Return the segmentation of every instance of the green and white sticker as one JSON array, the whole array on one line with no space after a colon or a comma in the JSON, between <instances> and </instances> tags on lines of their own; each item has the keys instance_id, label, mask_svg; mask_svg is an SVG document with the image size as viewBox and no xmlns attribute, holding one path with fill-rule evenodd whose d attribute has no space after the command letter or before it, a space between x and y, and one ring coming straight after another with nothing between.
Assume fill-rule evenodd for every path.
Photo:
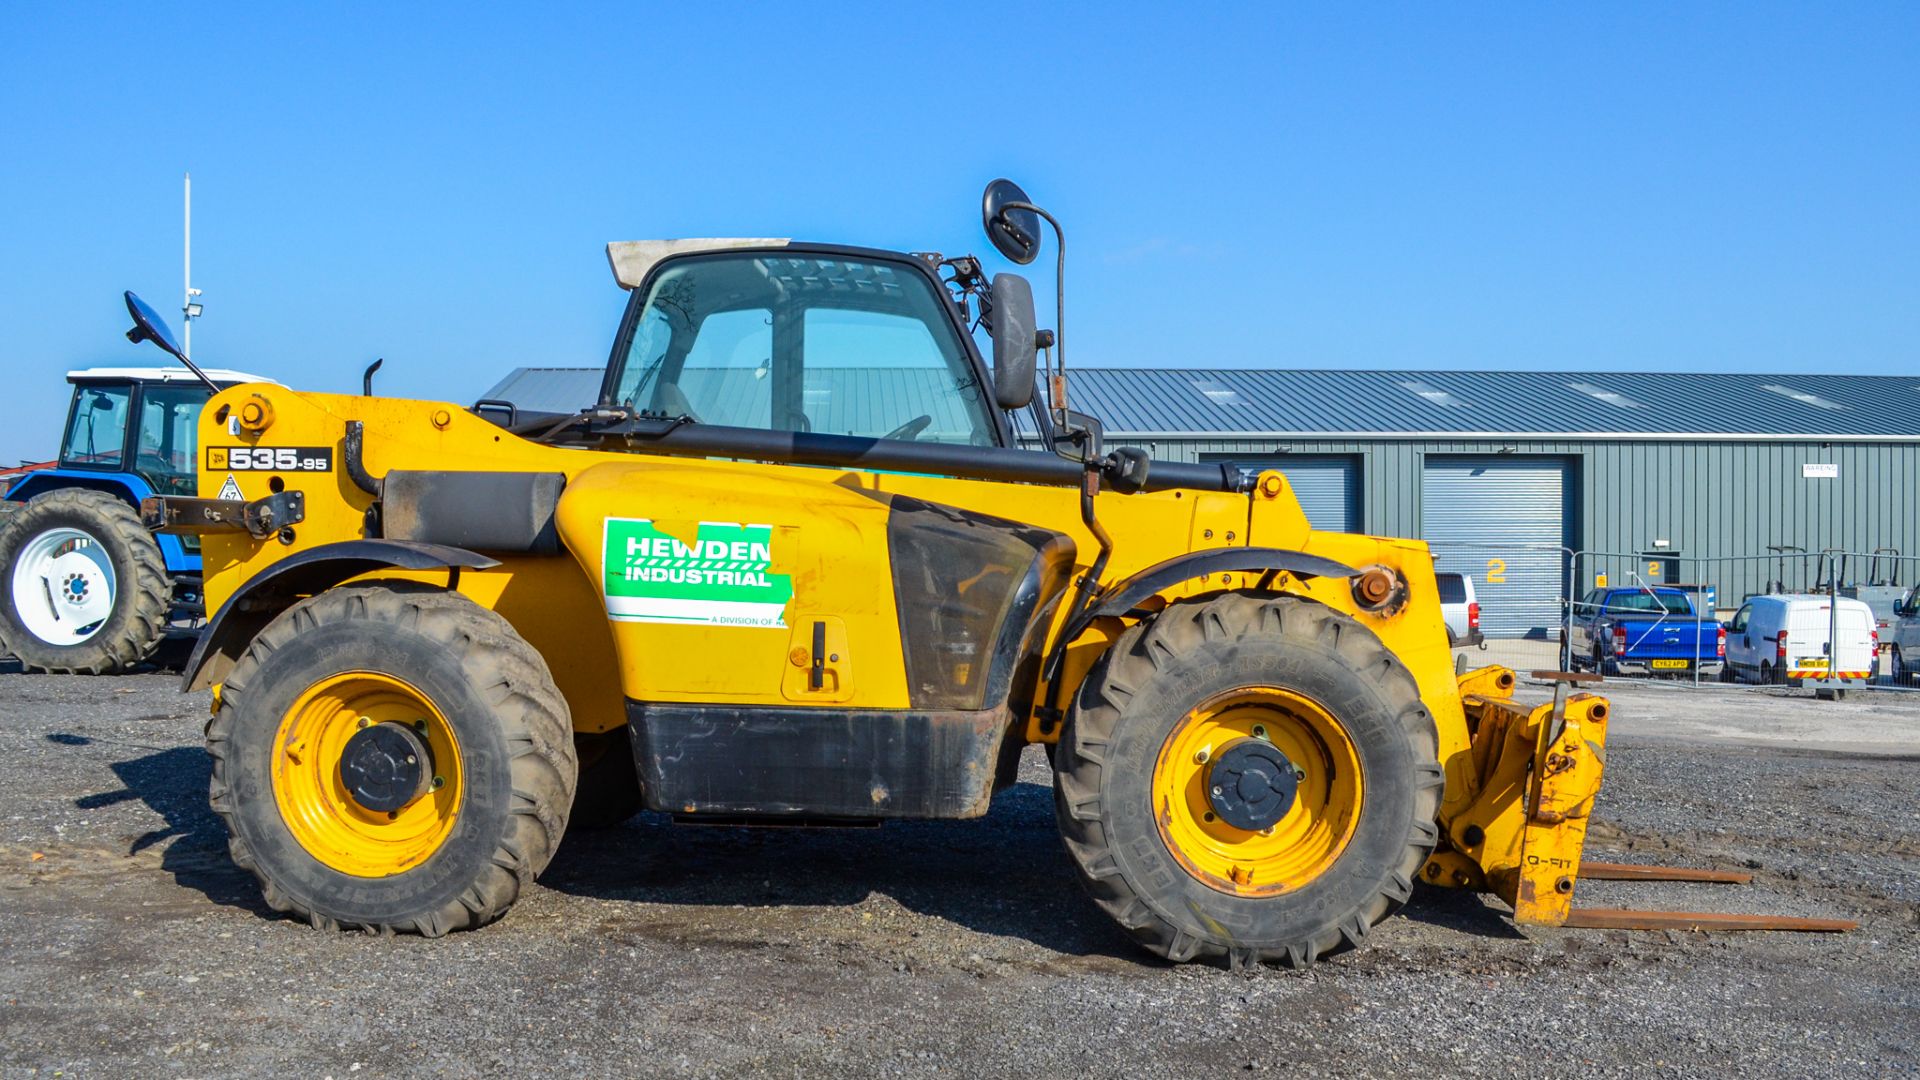
<instances>
[{"instance_id":1,"label":"green and white sticker","mask_svg":"<svg viewBox=\"0 0 1920 1080\"><path fill-rule=\"evenodd\" d=\"M789 575L768 573L773 553L773 525L700 522L692 545L657 529L650 519L607 518L604 525L603 584L607 612L613 620L718 626L785 627L784 610L793 593Z\"/></svg>"}]
</instances>

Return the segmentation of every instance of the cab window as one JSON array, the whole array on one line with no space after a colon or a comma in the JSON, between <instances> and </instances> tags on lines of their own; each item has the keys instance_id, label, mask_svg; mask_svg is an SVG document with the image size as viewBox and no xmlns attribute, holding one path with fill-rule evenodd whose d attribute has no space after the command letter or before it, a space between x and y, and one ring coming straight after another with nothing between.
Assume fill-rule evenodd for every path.
<instances>
[{"instance_id":1,"label":"cab window","mask_svg":"<svg viewBox=\"0 0 1920 1080\"><path fill-rule=\"evenodd\" d=\"M122 463L131 391L131 386L88 387L82 386L76 394L61 451L60 464L84 468L110 469L119 467Z\"/></svg>"},{"instance_id":2,"label":"cab window","mask_svg":"<svg viewBox=\"0 0 1920 1080\"><path fill-rule=\"evenodd\" d=\"M203 386L149 384L142 388L133 469L149 482L158 494L193 495L198 487L195 457L197 420L202 407L211 395Z\"/></svg>"},{"instance_id":3,"label":"cab window","mask_svg":"<svg viewBox=\"0 0 1920 1080\"><path fill-rule=\"evenodd\" d=\"M1729 635L1744 633L1747 627L1751 609L1751 605L1742 606L1733 618L1726 626Z\"/></svg>"},{"instance_id":4,"label":"cab window","mask_svg":"<svg viewBox=\"0 0 1920 1080\"><path fill-rule=\"evenodd\" d=\"M655 276L615 381L617 405L658 415L729 426L971 445L994 445L997 431L970 358L933 287L920 272L886 261L766 254L727 254L677 259Z\"/></svg>"}]
</instances>

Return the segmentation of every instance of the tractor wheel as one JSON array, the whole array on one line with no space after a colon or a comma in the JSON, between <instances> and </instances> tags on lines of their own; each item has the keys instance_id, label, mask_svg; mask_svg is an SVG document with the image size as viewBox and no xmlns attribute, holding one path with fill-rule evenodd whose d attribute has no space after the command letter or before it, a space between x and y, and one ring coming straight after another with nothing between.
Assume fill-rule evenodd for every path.
<instances>
[{"instance_id":1,"label":"tractor wheel","mask_svg":"<svg viewBox=\"0 0 1920 1080\"><path fill-rule=\"evenodd\" d=\"M111 494L87 489L61 489L38 496L8 516L0 531L0 582L4 582L4 596L0 596L0 650L16 656L28 670L64 673L110 674L124 671L149 658L162 639L171 605L171 588L161 551L132 508Z\"/></svg>"},{"instance_id":2,"label":"tractor wheel","mask_svg":"<svg viewBox=\"0 0 1920 1080\"><path fill-rule=\"evenodd\" d=\"M612 827L629 819L643 808L642 796L628 727L621 727L611 731L593 734L575 733L574 740L579 766L579 779L569 819L570 827L576 829L598 829Z\"/></svg>"},{"instance_id":3,"label":"tractor wheel","mask_svg":"<svg viewBox=\"0 0 1920 1080\"><path fill-rule=\"evenodd\" d=\"M261 631L224 683L206 733L213 764L210 801L229 829L233 860L260 879L267 904L324 928L355 927L382 934L409 931L432 937L497 919L545 867L563 835L574 794L576 763L568 710L543 660L502 617L457 594L404 582L337 587L294 605Z\"/></svg>"},{"instance_id":4,"label":"tractor wheel","mask_svg":"<svg viewBox=\"0 0 1920 1080\"><path fill-rule=\"evenodd\" d=\"M1069 853L1094 901L1146 948L1174 961L1222 957L1234 968L1276 960L1297 968L1361 942L1371 927L1408 900L1414 878L1439 837L1435 821L1443 786L1435 725L1408 670L1376 636L1350 617L1308 599L1235 593L1176 604L1124 633L1082 685L1059 746L1055 808Z\"/></svg>"}]
</instances>

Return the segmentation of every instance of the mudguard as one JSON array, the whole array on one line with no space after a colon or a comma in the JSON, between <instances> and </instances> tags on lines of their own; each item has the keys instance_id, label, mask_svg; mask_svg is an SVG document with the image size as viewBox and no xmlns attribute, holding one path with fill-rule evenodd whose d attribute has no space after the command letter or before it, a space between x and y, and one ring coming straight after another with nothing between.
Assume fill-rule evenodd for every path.
<instances>
[{"instance_id":1,"label":"mudguard","mask_svg":"<svg viewBox=\"0 0 1920 1080\"><path fill-rule=\"evenodd\" d=\"M12 502L24 502L49 491L78 487L108 493L127 502L137 510L144 499L156 493L145 478L135 473L50 468L34 471L23 476L7 489L3 499ZM169 575L198 574L203 566L198 551L188 551L179 536L158 533L154 538L159 547Z\"/></svg>"},{"instance_id":2,"label":"mudguard","mask_svg":"<svg viewBox=\"0 0 1920 1080\"><path fill-rule=\"evenodd\" d=\"M1148 598L1168 588L1218 573L1280 571L1304 578L1316 577L1351 578L1360 572L1341 562L1295 550L1263 547L1236 547L1213 549L1176 556L1157 563L1111 585L1097 596L1092 604L1067 627L1060 641L1073 642L1096 618L1122 616Z\"/></svg>"},{"instance_id":3,"label":"mudguard","mask_svg":"<svg viewBox=\"0 0 1920 1080\"><path fill-rule=\"evenodd\" d=\"M363 539L322 545L287 557L247 580L221 607L206 626L183 671L182 691L197 690L222 680L257 633L301 596L311 595L374 570L484 569L500 565L497 560L463 548L419 542L381 539Z\"/></svg>"}]
</instances>

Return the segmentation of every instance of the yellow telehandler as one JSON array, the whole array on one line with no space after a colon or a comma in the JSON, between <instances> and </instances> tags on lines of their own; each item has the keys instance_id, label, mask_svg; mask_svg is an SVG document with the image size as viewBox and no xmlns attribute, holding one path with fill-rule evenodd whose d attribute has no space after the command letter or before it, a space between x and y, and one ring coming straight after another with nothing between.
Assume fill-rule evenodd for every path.
<instances>
[{"instance_id":1,"label":"yellow telehandler","mask_svg":"<svg viewBox=\"0 0 1920 1080\"><path fill-rule=\"evenodd\" d=\"M1607 702L1559 684L1552 703L1515 705L1513 673L1493 667L1457 676L1425 544L1311 530L1282 472L1165 462L1103 443L1098 421L1067 408L1063 326L1038 330L1030 285L1012 272L988 278L977 260L765 239L707 239L609 244L613 275L630 294L597 400L569 414L372 397L315 394L267 384L219 388L201 417L200 498L156 497L142 507L149 528L200 535L212 619L186 667L185 688L213 687L211 801L270 905L324 926L437 935L497 919L543 869L568 828L615 822L643 808L689 822L824 824L982 816L1030 743L1048 746L1064 844L1093 900L1148 949L1172 959L1301 965L1358 943L1420 883L1496 891L1526 923L1565 923L1603 760ZM1052 217L1000 180L983 201L989 239L1014 263L1032 262ZM129 293L133 337L179 353L160 318ZM990 337L991 367L973 340L975 322Z\"/></svg>"}]
</instances>

